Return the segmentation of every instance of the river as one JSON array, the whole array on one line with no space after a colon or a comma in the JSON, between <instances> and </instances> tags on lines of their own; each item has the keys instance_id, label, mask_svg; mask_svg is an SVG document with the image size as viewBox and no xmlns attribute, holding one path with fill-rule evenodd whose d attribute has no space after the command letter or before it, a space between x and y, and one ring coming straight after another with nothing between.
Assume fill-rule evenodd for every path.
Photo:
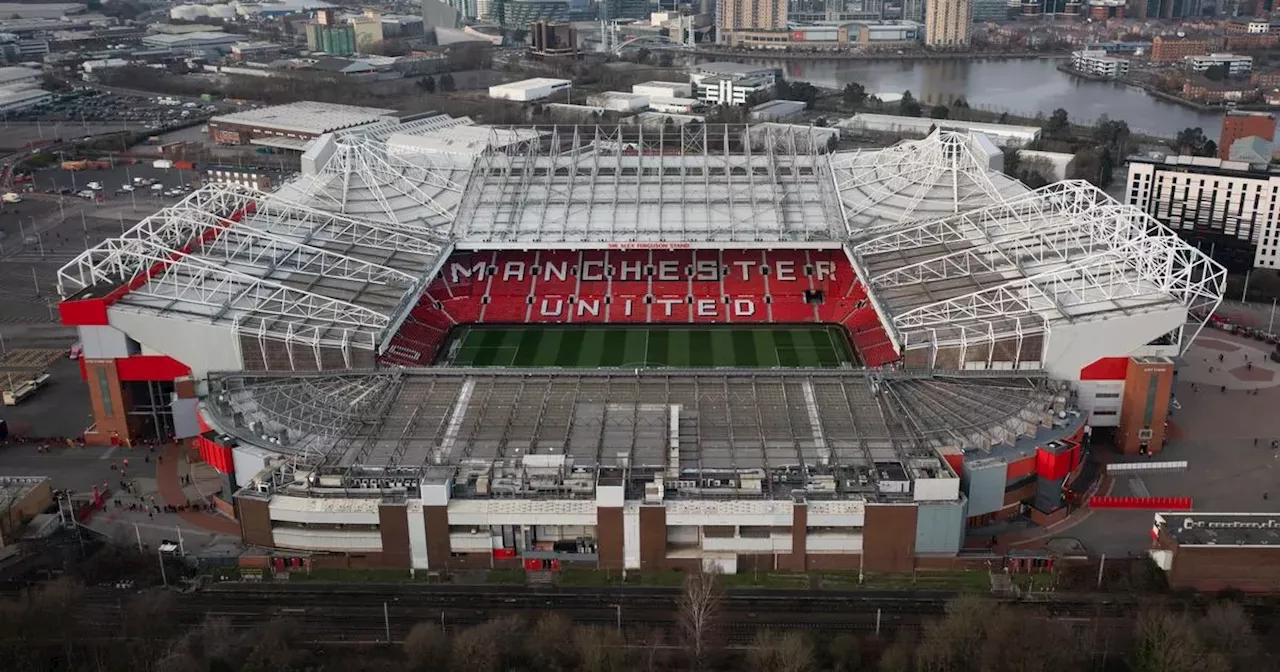
<instances>
[{"instance_id":1,"label":"river","mask_svg":"<svg viewBox=\"0 0 1280 672\"><path fill-rule=\"evenodd\" d=\"M920 100L931 103L946 103L962 96L974 107L1031 116L1041 112L1047 115L1057 108L1066 109L1072 121L1081 123L1094 121L1102 115L1125 121L1133 131L1157 136L1172 137L1183 128L1200 126L1208 137L1216 139L1221 127L1221 112L1202 112L1154 98L1140 89L1113 82L1096 82L1073 77L1057 70L1058 61L1047 59L866 61L862 60L760 60L752 61L781 68L788 79L807 81L818 86L838 89L850 82L859 82L870 94L910 91Z\"/></svg>"}]
</instances>

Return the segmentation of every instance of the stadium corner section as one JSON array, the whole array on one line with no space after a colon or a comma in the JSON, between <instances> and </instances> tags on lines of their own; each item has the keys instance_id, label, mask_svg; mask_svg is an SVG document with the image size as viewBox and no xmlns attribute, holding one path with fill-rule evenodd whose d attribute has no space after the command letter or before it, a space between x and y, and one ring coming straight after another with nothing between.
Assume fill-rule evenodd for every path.
<instances>
[{"instance_id":1,"label":"stadium corner section","mask_svg":"<svg viewBox=\"0 0 1280 672\"><path fill-rule=\"evenodd\" d=\"M382 354L381 361L389 365L424 366L435 361L451 330L460 325L571 325L625 327L691 325L731 325L737 327L773 325L832 325L841 328L848 346L867 367L878 367L894 363L899 356L843 246L710 248L655 244L587 249L481 250L455 251L441 267ZM484 339L457 343L464 358L444 357L453 362L499 365L502 358L493 348L507 350L514 364L534 365L540 360L568 366L580 365L568 353L537 355L532 330L513 340L512 332L484 331ZM839 349L820 355L795 354L806 345L781 343L758 330L735 332L753 337L738 348L746 365L797 366L839 365ZM656 365L697 366L733 365L737 358L683 358L659 354L650 361L647 335L644 350L622 358L618 366L644 362ZM774 354L761 353L752 365L751 352L773 349ZM549 336L547 350L552 350L556 336ZM811 338L808 331L800 331L800 341ZM695 328L690 334L713 334Z\"/></svg>"}]
</instances>

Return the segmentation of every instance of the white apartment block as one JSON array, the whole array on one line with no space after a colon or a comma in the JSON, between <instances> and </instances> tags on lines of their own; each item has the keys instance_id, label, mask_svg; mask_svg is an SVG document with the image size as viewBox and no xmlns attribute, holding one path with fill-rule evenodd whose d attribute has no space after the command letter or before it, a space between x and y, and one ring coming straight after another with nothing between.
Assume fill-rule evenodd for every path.
<instances>
[{"instance_id":1,"label":"white apartment block","mask_svg":"<svg viewBox=\"0 0 1280 672\"><path fill-rule=\"evenodd\" d=\"M1266 170L1252 170L1246 162L1187 156L1155 157L1130 160L1125 201L1149 214L1235 272L1255 268L1280 269L1280 176Z\"/></svg>"},{"instance_id":2,"label":"white apartment block","mask_svg":"<svg viewBox=\"0 0 1280 672\"><path fill-rule=\"evenodd\" d=\"M1109 56L1104 50L1079 50L1072 52L1071 56L1073 69L1085 74L1110 78L1120 78L1127 75L1131 66L1127 59Z\"/></svg>"},{"instance_id":3,"label":"white apartment block","mask_svg":"<svg viewBox=\"0 0 1280 672\"><path fill-rule=\"evenodd\" d=\"M772 93L774 86L773 78L738 78L726 76L704 78L697 83L698 98L707 103L715 105L746 105L750 96L757 94L761 97L766 97Z\"/></svg>"}]
</instances>

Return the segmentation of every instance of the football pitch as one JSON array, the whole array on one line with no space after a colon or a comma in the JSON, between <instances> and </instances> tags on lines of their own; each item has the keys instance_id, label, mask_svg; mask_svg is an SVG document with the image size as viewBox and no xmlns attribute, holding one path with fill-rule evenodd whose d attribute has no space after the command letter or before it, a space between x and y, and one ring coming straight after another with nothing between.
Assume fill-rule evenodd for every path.
<instances>
[{"instance_id":1,"label":"football pitch","mask_svg":"<svg viewBox=\"0 0 1280 672\"><path fill-rule=\"evenodd\" d=\"M724 326L658 327L644 326L576 327L531 325L511 327L470 326L455 330L443 351L442 364L457 366L494 367L675 367L679 368L758 367L831 368L853 363L855 359L845 338L837 326L790 327L746 327Z\"/></svg>"}]
</instances>

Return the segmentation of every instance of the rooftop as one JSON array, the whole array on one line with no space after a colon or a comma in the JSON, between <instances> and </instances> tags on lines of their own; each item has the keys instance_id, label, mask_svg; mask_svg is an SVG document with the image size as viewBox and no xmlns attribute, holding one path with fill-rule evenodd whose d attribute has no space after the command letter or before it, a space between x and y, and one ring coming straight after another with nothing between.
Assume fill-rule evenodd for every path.
<instances>
[{"instance_id":1,"label":"rooftop","mask_svg":"<svg viewBox=\"0 0 1280 672\"><path fill-rule=\"evenodd\" d=\"M719 75L724 75L728 76L737 75L748 75L767 72L772 72L778 69L773 67L732 62L709 62L695 65L694 69L698 72Z\"/></svg>"},{"instance_id":2,"label":"rooftop","mask_svg":"<svg viewBox=\"0 0 1280 672\"><path fill-rule=\"evenodd\" d=\"M338 374L213 374L205 410L218 430L251 443L268 444L324 471L354 474L366 470L407 473L436 468L464 471L561 459L577 473L626 468L638 478L667 472L672 479L787 471L812 475L871 469L886 463L906 464L915 459L938 462L937 447L989 448L1052 424L1057 395L1039 373L884 374L865 371L489 370L435 368ZM789 487L774 495L791 496Z\"/></svg>"},{"instance_id":3,"label":"rooftop","mask_svg":"<svg viewBox=\"0 0 1280 672\"><path fill-rule=\"evenodd\" d=\"M892 229L853 245L854 265L870 290L869 294L903 350L1044 337L1053 325L1095 319L1106 314L1132 315L1182 305L1197 315L1216 306L1225 271L1140 210L1119 203L1084 181L1062 181L1001 203ZM1030 346L1027 355L1038 358L1040 348Z\"/></svg>"},{"instance_id":4,"label":"rooftop","mask_svg":"<svg viewBox=\"0 0 1280 672\"><path fill-rule=\"evenodd\" d=\"M313 134L317 135L373 122L395 114L394 110L388 109L305 101L267 107L215 117L210 122L224 124L238 124L263 128Z\"/></svg>"},{"instance_id":5,"label":"rooftop","mask_svg":"<svg viewBox=\"0 0 1280 672\"><path fill-rule=\"evenodd\" d=\"M218 31L194 31L181 34L158 34L148 35L143 38L144 42L150 44L180 44L188 42L222 42L233 43L240 40L241 36Z\"/></svg>"},{"instance_id":6,"label":"rooftop","mask_svg":"<svg viewBox=\"0 0 1280 672\"><path fill-rule=\"evenodd\" d=\"M391 228L329 212L237 185L219 184L203 187L178 203L142 220L123 235L82 253L59 271L60 294L72 297L99 296L134 278L136 286L112 308L231 327L274 340L311 343L317 348L355 348L369 353L376 349L382 334L409 301L416 298L442 249L431 231L406 224ZM352 365L340 359L323 367Z\"/></svg>"},{"instance_id":7,"label":"rooftop","mask_svg":"<svg viewBox=\"0 0 1280 672\"><path fill-rule=\"evenodd\" d=\"M1210 513L1195 512L1191 513L1156 513L1156 525L1163 525L1167 534L1179 547L1198 546L1280 546L1280 513Z\"/></svg>"},{"instance_id":8,"label":"rooftop","mask_svg":"<svg viewBox=\"0 0 1280 672\"><path fill-rule=\"evenodd\" d=\"M30 476L6 476L0 478L0 512L6 512L15 503L20 501L38 486L48 481L48 477Z\"/></svg>"},{"instance_id":9,"label":"rooftop","mask_svg":"<svg viewBox=\"0 0 1280 672\"><path fill-rule=\"evenodd\" d=\"M524 89L533 89L545 87L565 86L571 84L570 80L538 77L495 85L489 88Z\"/></svg>"},{"instance_id":10,"label":"rooftop","mask_svg":"<svg viewBox=\"0 0 1280 672\"><path fill-rule=\"evenodd\" d=\"M9 67L0 67L0 85L4 85L12 82L35 78L39 78L42 74L39 69L15 66Z\"/></svg>"}]
</instances>

